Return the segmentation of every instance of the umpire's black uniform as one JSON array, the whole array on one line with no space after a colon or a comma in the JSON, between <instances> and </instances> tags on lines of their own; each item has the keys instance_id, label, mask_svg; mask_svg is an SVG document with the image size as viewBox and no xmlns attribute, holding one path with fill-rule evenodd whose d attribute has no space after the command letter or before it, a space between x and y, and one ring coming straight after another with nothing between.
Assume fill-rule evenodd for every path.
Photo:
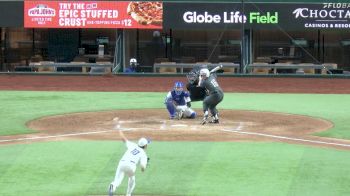
<instances>
[{"instance_id":1,"label":"umpire's black uniform","mask_svg":"<svg viewBox=\"0 0 350 196\"><path fill-rule=\"evenodd\" d=\"M213 116L217 116L218 112L216 108L217 104L221 102L223 99L224 95L223 91L219 85L217 81L215 76L212 74L210 74L210 76L202 81L200 85L200 86L205 88L208 92L208 96L205 97L203 101L203 108L204 114L209 109L212 115Z\"/></svg>"}]
</instances>

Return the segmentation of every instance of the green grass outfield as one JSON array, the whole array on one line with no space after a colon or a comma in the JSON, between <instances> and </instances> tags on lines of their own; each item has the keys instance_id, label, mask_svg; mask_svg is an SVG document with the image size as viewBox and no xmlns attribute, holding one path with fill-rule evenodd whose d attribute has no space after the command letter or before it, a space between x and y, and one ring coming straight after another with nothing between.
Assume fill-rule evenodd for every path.
<instances>
[{"instance_id":1,"label":"green grass outfield","mask_svg":"<svg viewBox=\"0 0 350 196\"><path fill-rule=\"evenodd\" d=\"M322 195L327 196L350 195L350 151L268 142L251 143L245 142L154 142L149 146L148 153L151 158L151 165L145 173L137 172L135 194L158 195L279 195ZM109 141L61 141L57 142L42 142L0 146L0 195L93 195L106 194L107 187L114 175L116 165L125 148L121 142ZM26 121L45 116L73 112L124 109L164 108L163 104L165 93L116 93L94 92L46 92L0 91L0 135L20 134L34 132L25 127ZM255 94L227 93L219 108L282 112L319 117L332 121L335 125L333 129L317 134L323 136L350 139L350 112L347 108L350 101L350 95L292 94ZM123 194L126 190L126 179L118 193ZM194 108L201 108L201 103L194 103Z\"/></svg>"}]
</instances>

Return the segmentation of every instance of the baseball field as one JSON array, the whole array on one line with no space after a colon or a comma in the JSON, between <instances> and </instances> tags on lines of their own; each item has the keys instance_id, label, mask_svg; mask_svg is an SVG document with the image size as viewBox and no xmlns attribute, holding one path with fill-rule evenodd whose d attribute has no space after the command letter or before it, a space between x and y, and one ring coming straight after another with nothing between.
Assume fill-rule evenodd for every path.
<instances>
[{"instance_id":1,"label":"baseball field","mask_svg":"<svg viewBox=\"0 0 350 196\"><path fill-rule=\"evenodd\" d=\"M142 136L153 140L146 151L150 159L150 165L144 173L137 171L134 195L183 196L249 195L274 196L350 196L350 80L345 78L315 78L219 77L218 81L226 94L219 106L221 124L200 125L202 115L201 102L195 102L191 105L199 114L197 119L170 120L163 102L167 91L171 90L175 81L187 82L184 77L79 76L20 75L0 75L0 195L27 195L31 196L46 195L54 196L71 195L107 195L109 183L113 180L116 167L126 148L122 142L115 127L123 131L128 138L135 141ZM117 191L117 195L125 195L127 182L125 178L121 187Z\"/></svg>"}]
</instances>

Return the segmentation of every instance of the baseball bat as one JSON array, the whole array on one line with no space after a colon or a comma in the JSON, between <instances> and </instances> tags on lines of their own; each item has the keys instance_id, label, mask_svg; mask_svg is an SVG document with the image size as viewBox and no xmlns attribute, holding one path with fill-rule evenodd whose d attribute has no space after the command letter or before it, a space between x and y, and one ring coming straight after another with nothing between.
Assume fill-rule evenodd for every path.
<instances>
[{"instance_id":1,"label":"baseball bat","mask_svg":"<svg viewBox=\"0 0 350 196\"><path fill-rule=\"evenodd\" d=\"M212 73L213 73L217 71L223 67L223 65L218 65L218 66L214 68L209 72Z\"/></svg>"}]
</instances>

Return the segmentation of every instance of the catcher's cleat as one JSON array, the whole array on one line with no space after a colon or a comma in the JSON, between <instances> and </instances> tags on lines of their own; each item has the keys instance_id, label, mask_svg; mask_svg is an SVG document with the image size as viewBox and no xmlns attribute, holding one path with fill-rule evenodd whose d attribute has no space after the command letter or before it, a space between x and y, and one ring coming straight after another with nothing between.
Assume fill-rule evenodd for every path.
<instances>
[{"instance_id":1,"label":"catcher's cleat","mask_svg":"<svg viewBox=\"0 0 350 196\"><path fill-rule=\"evenodd\" d=\"M177 119L180 120L183 118L183 111L179 111L177 114Z\"/></svg>"},{"instance_id":2,"label":"catcher's cleat","mask_svg":"<svg viewBox=\"0 0 350 196\"><path fill-rule=\"evenodd\" d=\"M110 184L109 189L109 196L113 196L113 184Z\"/></svg>"}]
</instances>

